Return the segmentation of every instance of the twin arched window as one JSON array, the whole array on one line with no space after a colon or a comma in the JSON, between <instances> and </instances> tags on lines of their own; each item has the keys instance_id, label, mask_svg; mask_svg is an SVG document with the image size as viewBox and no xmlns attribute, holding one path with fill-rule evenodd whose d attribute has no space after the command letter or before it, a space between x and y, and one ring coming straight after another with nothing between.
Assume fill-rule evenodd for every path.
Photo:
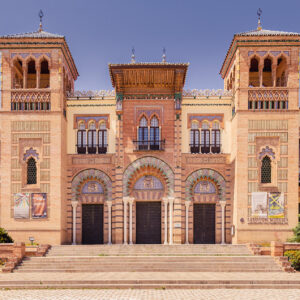
<instances>
[{"instance_id":1,"label":"twin arched window","mask_svg":"<svg viewBox=\"0 0 300 300\"><path fill-rule=\"evenodd\" d=\"M77 153L79 154L83 154L87 153L92 154L96 154L98 149L98 154L106 153L107 151L107 133L106 124L107 123L103 122L100 123L98 132L97 133L96 123L94 122L90 122L88 126L88 130L86 130L85 124L86 123L82 122L78 125L77 138Z\"/></svg>"},{"instance_id":2,"label":"twin arched window","mask_svg":"<svg viewBox=\"0 0 300 300\"><path fill-rule=\"evenodd\" d=\"M218 122L214 122L212 128L211 130L208 122L203 122L201 128L201 140L200 138L200 134L199 125L198 121L193 121L191 125L190 138L190 149L191 153L220 153L220 133L219 124Z\"/></svg>"},{"instance_id":3,"label":"twin arched window","mask_svg":"<svg viewBox=\"0 0 300 300\"><path fill-rule=\"evenodd\" d=\"M159 150L161 147L159 121L157 117L153 116L150 121L150 129L147 118L144 115L140 120L139 124L138 133L138 149L141 150ZM150 132L150 137L149 135Z\"/></svg>"}]
</instances>

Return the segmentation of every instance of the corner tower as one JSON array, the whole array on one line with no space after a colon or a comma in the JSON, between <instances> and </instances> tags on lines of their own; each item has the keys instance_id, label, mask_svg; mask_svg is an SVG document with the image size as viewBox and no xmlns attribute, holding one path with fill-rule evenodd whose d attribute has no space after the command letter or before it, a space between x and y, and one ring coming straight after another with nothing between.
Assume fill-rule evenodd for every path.
<instances>
[{"instance_id":1,"label":"corner tower","mask_svg":"<svg viewBox=\"0 0 300 300\"><path fill-rule=\"evenodd\" d=\"M44 243L59 244L65 242L66 214L65 204L66 194L66 104L66 91L73 91L74 83L78 75L76 67L64 36L45 32L40 24L39 30L35 32L4 36L0 37L0 44L1 86L0 101L1 177L0 199L1 203L0 216L0 226L8 230L16 241L28 241L29 236L33 236L37 243Z\"/></svg>"},{"instance_id":2,"label":"corner tower","mask_svg":"<svg viewBox=\"0 0 300 300\"><path fill-rule=\"evenodd\" d=\"M299 98L299 56L300 34L294 33L261 29L260 22L257 30L236 34L233 39L220 72L223 79L225 89L233 91L232 128L232 149L231 158L234 176L234 191L233 242L242 243L247 241L266 242L273 240L284 240L292 234L291 230L298 222L298 170L299 114L298 104Z\"/></svg>"}]
</instances>

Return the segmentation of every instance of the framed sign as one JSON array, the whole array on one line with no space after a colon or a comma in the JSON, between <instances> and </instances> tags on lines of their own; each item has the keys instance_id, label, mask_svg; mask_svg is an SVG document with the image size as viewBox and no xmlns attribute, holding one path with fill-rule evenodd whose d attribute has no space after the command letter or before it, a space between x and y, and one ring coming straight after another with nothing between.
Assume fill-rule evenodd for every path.
<instances>
[{"instance_id":1,"label":"framed sign","mask_svg":"<svg viewBox=\"0 0 300 300\"><path fill-rule=\"evenodd\" d=\"M261 218L267 218L268 211L267 200L267 192L253 192L252 195L252 206L251 215L252 217Z\"/></svg>"},{"instance_id":2,"label":"framed sign","mask_svg":"<svg viewBox=\"0 0 300 300\"><path fill-rule=\"evenodd\" d=\"M14 194L14 218L17 219L27 219L31 216L29 215L30 211L30 194L28 193L18 193Z\"/></svg>"},{"instance_id":3,"label":"framed sign","mask_svg":"<svg viewBox=\"0 0 300 300\"><path fill-rule=\"evenodd\" d=\"M47 216L47 194L45 193L35 193L31 194L31 204L32 218L46 218Z\"/></svg>"}]
</instances>

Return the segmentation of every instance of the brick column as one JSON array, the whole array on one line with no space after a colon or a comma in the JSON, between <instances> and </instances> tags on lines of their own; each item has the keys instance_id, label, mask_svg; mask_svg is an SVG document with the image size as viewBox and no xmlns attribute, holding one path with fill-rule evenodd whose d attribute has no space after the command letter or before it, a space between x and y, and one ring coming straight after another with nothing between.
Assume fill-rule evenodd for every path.
<instances>
[{"instance_id":1,"label":"brick column","mask_svg":"<svg viewBox=\"0 0 300 300\"><path fill-rule=\"evenodd\" d=\"M164 245L167 245L168 243L168 222L167 224L168 220L168 198L166 197L163 198L164 208Z\"/></svg>"},{"instance_id":2,"label":"brick column","mask_svg":"<svg viewBox=\"0 0 300 300\"><path fill-rule=\"evenodd\" d=\"M111 235L112 231L111 217L112 211L112 201L106 201L106 202L108 209L108 244L110 245L112 244L111 240L112 242L112 233Z\"/></svg>"},{"instance_id":3,"label":"brick column","mask_svg":"<svg viewBox=\"0 0 300 300\"><path fill-rule=\"evenodd\" d=\"M124 197L123 200L123 206L124 210L123 215L124 224L123 225L124 237L123 242L124 240L124 244L128 244L127 239L127 213L128 201L128 197Z\"/></svg>"},{"instance_id":4,"label":"brick column","mask_svg":"<svg viewBox=\"0 0 300 300\"><path fill-rule=\"evenodd\" d=\"M189 244L188 236L189 234L189 209L190 201L185 201L185 206L186 210L185 217L185 244Z\"/></svg>"},{"instance_id":5,"label":"brick column","mask_svg":"<svg viewBox=\"0 0 300 300\"><path fill-rule=\"evenodd\" d=\"M128 201L129 203L129 244L132 245L133 243L133 219L132 221L133 217L133 208L134 198L132 197L130 197Z\"/></svg>"},{"instance_id":6,"label":"brick column","mask_svg":"<svg viewBox=\"0 0 300 300\"><path fill-rule=\"evenodd\" d=\"M221 244L225 244L225 212L226 200L221 200L219 201L221 208Z\"/></svg>"},{"instance_id":7,"label":"brick column","mask_svg":"<svg viewBox=\"0 0 300 300\"><path fill-rule=\"evenodd\" d=\"M169 202L169 244L172 245L173 243L173 206L175 198L171 197L168 198Z\"/></svg>"}]
</instances>

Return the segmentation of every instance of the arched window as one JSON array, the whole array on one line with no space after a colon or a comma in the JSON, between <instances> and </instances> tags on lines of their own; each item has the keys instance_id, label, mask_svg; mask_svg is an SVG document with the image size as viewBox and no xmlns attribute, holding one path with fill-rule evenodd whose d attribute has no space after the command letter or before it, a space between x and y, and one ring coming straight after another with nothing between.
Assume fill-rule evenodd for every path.
<instances>
[{"instance_id":1,"label":"arched window","mask_svg":"<svg viewBox=\"0 0 300 300\"><path fill-rule=\"evenodd\" d=\"M209 153L210 151L210 135L209 124L208 122L204 122L202 123L201 136L201 153Z\"/></svg>"},{"instance_id":2,"label":"arched window","mask_svg":"<svg viewBox=\"0 0 300 300\"><path fill-rule=\"evenodd\" d=\"M45 59L43 59L41 63L40 74L40 88L49 88L50 86L50 74L49 70L48 61Z\"/></svg>"},{"instance_id":3,"label":"arched window","mask_svg":"<svg viewBox=\"0 0 300 300\"><path fill-rule=\"evenodd\" d=\"M101 122L99 127L98 136L98 152L99 154L108 152L107 151L107 135L106 124L105 122Z\"/></svg>"},{"instance_id":4,"label":"arched window","mask_svg":"<svg viewBox=\"0 0 300 300\"><path fill-rule=\"evenodd\" d=\"M138 133L138 149L141 150L148 150L148 122L146 118L147 117L142 117L139 124Z\"/></svg>"},{"instance_id":5,"label":"arched window","mask_svg":"<svg viewBox=\"0 0 300 300\"><path fill-rule=\"evenodd\" d=\"M260 84L259 79L259 62L255 57L251 59L249 73L249 87L259 87Z\"/></svg>"},{"instance_id":6,"label":"arched window","mask_svg":"<svg viewBox=\"0 0 300 300\"><path fill-rule=\"evenodd\" d=\"M156 116L153 116L150 122L150 149L153 150L159 150L160 148L160 135L159 126L159 122Z\"/></svg>"},{"instance_id":7,"label":"arched window","mask_svg":"<svg viewBox=\"0 0 300 300\"><path fill-rule=\"evenodd\" d=\"M34 60L32 59L28 62L27 69L27 88L36 88L36 65Z\"/></svg>"},{"instance_id":8,"label":"arched window","mask_svg":"<svg viewBox=\"0 0 300 300\"><path fill-rule=\"evenodd\" d=\"M263 86L265 87L269 87L273 86L272 77L272 62L271 58L267 58L264 60L263 75Z\"/></svg>"},{"instance_id":9,"label":"arched window","mask_svg":"<svg viewBox=\"0 0 300 300\"><path fill-rule=\"evenodd\" d=\"M271 160L269 156L265 156L262 160L261 165L261 183L271 183Z\"/></svg>"},{"instance_id":10,"label":"arched window","mask_svg":"<svg viewBox=\"0 0 300 300\"><path fill-rule=\"evenodd\" d=\"M27 184L37 184L37 170L36 163L35 159L31 157L31 158L28 159L27 164Z\"/></svg>"},{"instance_id":11,"label":"arched window","mask_svg":"<svg viewBox=\"0 0 300 300\"><path fill-rule=\"evenodd\" d=\"M218 122L214 122L211 134L211 140L212 138L211 147L211 152L214 153L220 153L220 133L219 124Z\"/></svg>"},{"instance_id":12,"label":"arched window","mask_svg":"<svg viewBox=\"0 0 300 300\"><path fill-rule=\"evenodd\" d=\"M13 88L23 88L23 80L24 76L23 71L23 64L21 60L17 59L16 61L15 59L13 66L14 66L13 73L14 74L13 81Z\"/></svg>"},{"instance_id":13,"label":"arched window","mask_svg":"<svg viewBox=\"0 0 300 300\"><path fill-rule=\"evenodd\" d=\"M199 129L199 125L198 121L193 121L191 125L190 136L190 149L191 153L199 153L200 149L199 139L200 137Z\"/></svg>"},{"instance_id":14,"label":"arched window","mask_svg":"<svg viewBox=\"0 0 300 300\"><path fill-rule=\"evenodd\" d=\"M86 131L85 124L86 123L83 122L79 123L77 134L77 150L78 154L85 154L86 152Z\"/></svg>"},{"instance_id":15,"label":"arched window","mask_svg":"<svg viewBox=\"0 0 300 300\"><path fill-rule=\"evenodd\" d=\"M88 153L91 154L95 154L96 152L96 138L97 136L96 131L96 127L95 122L91 122L90 124L89 122L88 135Z\"/></svg>"},{"instance_id":16,"label":"arched window","mask_svg":"<svg viewBox=\"0 0 300 300\"><path fill-rule=\"evenodd\" d=\"M287 62L285 57L280 57L277 62L276 75L276 86L279 87L286 87L287 85Z\"/></svg>"}]
</instances>

